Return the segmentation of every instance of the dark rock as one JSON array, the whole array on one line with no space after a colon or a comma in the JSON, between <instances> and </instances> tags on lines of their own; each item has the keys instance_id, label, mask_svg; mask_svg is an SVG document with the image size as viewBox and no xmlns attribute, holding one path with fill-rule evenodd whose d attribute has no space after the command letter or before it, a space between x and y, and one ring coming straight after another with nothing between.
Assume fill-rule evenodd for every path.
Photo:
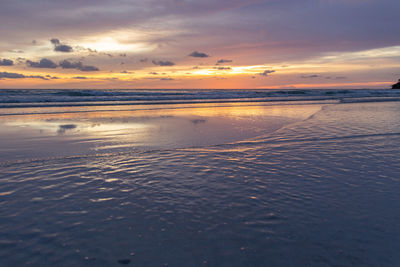
<instances>
[{"instance_id":1,"label":"dark rock","mask_svg":"<svg viewBox=\"0 0 400 267\"><path fill-rule=\"evenodd\" d=\"M398 82L398 83L392 85L392 89L400 89L400 78Z\"/></svg>"},{"instance_id":2,"label":"dark rock","mask_svg":"<svg viewBox=\"0 0 400 267\"><path fill-rule=\"evenodd\" d=\"M120 259L119 261L118 259L118 263L126 265L130 263L132 261L129 259Z\"/></svg>"}]
</instances>

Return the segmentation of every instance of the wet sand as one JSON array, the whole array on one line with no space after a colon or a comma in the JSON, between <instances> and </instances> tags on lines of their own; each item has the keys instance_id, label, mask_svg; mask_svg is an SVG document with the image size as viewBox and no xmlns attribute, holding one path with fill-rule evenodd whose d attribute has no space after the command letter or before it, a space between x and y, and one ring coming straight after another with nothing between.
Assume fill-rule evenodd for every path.
<instances>
[{"instance_id":1,"label":"wet sand","mask_svg":"<svg viewBox=\"0 0 400 267\"><path fill-rule=\"evenodd\" d=\"M399 209L400 193L400 105L396 102L371 103L264 106L260 105L164 109L145 111L64 112L60 114L50 114L39 110L38 114L1 116L0 228L0 266L118 266L125 263L134 266L396 266L400 261Z\"/></svg>"}]
</instances>

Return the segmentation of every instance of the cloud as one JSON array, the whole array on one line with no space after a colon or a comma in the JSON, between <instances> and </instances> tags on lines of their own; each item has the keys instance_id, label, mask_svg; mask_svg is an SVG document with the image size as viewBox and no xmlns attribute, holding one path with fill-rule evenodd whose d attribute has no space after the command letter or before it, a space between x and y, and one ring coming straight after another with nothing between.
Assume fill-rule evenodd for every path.
<instances>
[{"instance_id":1,"label":"cloud","mask_svg":"<svg viewBox=\"0 0 400 267\"><path fill-rule=\"evenodd\" d=\"M46 80L48 80L48 78L44 77L45 76L35 75L31 75L27 76L23 74L17 73L4 72L0 72L0 79L6 78L11 79L15 79L32 78L36 78Z\"/></svg>"},{"instance_id":2,"label":"cloud","mask_svg":"<svg viewBox=\"0 0 400 267\"><path fill-rule=\"evenodd\" d=\"M99 68L95 66L87 65L82 65L79 69L79 70L88 72L91 71L99 71Z\"/></svg>"},{"instance_id":3,"label":"cloud","mask_svg":"<svg viewBox=\"0 0 400 267\"><path fill-rule=\"evenodd\" d=\"M221 59L222 60L218 60L216 64L217 65L219 65L225 63L229 63L233 62L233 60Z\"/></svg>"},{"instance_id":4,"label":"cloud","mask_svg":"<svg viewBox=\"0 0 400 267\"><path fill-rule=\"evenodd\" d=\"M152 60L152 62L154 65L165 66L174 66L175 64L174 62L168 61L158 61Z\"/></svg>"},{"instance_id":5,"label":"cloud","mask_svg":"<svg viewBox=\"0 0 400 267\"><path fill-rule=\"evenodd\" d=\"M60 62L59 65L61 67L64 69L77 69L81 67L82 65L82 63L80 62L71 62L68 60L64 60Z\"/></svg>"},{"instance_id":6,"label":"cloud","mask_svg":"<svg viewBox=\"0 0 400 267\"><path fill-rule=\"evenodd\" d=\"M72 77L72 79L88 79L88 77L82 76L74 76L76 77Z\"/></svg>"},{"instance_id":7,"label":"cloud","mask_svg":"<svg viewBox=\"0 0 400 267\"><path fill-rule=\"evenodd\" d=\"M148 62L148 58L146 58L138 60L142 63L144 63Z\"/></svg>"},{"instance_id":8,"label":"cloud","mask_svg":"<svg viewBox=\"0 0 400 267\"><path fill-rule=\"evenodd\" d=\"M164 81L170 81L175 79L172 78L162 78L159 80Z\"/></svg>"},{"instance_id":9,"label":"cloud","mask_svg":"<svg viewBox=\"0 0 400 267\"><path fill-rule=\"evenodd\" d=\"M320 76L316 74L311 74L313 75L302 75L301 78L316 78L320 77Z\"/></svg>"},{"instance_id":10,"label":"cloud","mask_svg":"<svg viewBox=\"0 0 400 267\"><path fill-rule=\"evenodd\" d=\"M125 52L129 53L129 58L134 60L138 66L131 65L121 68L143 68L146 64L153 65L151 59L169 59L180 65L190 64L190 58L193 62L209 60L210 58L194 58L186 56L195 50L209 54L213 57L210 62L213 66L220 59L236 59L232 62L250 66L261 66L267 62L274 66L303 62L303 59L317 60L321 54L345 51L358 51L370 48L399 45L400 35L395 34L400 4L399 0L372 0L302 1L288 0L280 1L240 0L202 1L168 0L167 1L143 0L132 1L120 0L111 1L107 0L59 1L38 0L34 6L28 1L19 1L17 6L14 0L1 0L0 16L2 24L14 27L0 27L1 37L8 42L1 43L2 56L16 60L4 52L10 49L22 49L28 54L35 52L38 58L26 58L33 60L48 57L58 63L62 58L55 59L46 54L45 44L48 50L54 50L49 38L58 36L59 42L71 45L76 53L75 40L81 40L82 44L88 45L98 37L109 36L118 43L126 45L138 43L138 47L114 52L117 54ZM370 73L366 71L348 78L356 79L379 80L379 76L376 72ZM105 68L108 59L100 58L99 63L75 59L86 63ZM147 56L150 60L146 63L139 64L138 60ZM31 39L39 40L37 47L32 47ZM298 80L304 73L300 70L297 74ZM67 53L46 51L63 55L70 55ZM393 72L390 66L384 72ZM374 65L382 62L367 62ZM386 60L396 61L394 57ZM266 78L257 74L257 78ZM272 73L272 78L279 76ZM141 50L141 45L147 49ZM262 72L267 68L255 72ZM116 63L111 61L114 67Z\"/></svg>"},{"instance_id":11,"label":"cloud","mask_svg":"<svg viewBox=\"0 0 400 267\"><path fill-rule=\"evenodd\" d=\"M215 69L222 70L231 70L231 67L215 67Z\"/></svg>"},{"instance_id":12,"label":"cloud","mask_svg":"<svg viewBox=\"0 0 400 267\"><path fill-rule=\"evenodd\" d=\"M68 60L64 60L60 62L59 65L61 67L64 69L77 69L83 71L99 71L99 68L98 68L94 66L87 65L83 65L83 63L79 61L80 62L72 62Z\"/></svg>"},{"instance_id":13,"label":"cloud","mask_svg":"<svg viewBox=\"0 0 400 267\"><path fill-rule=\"evenodd\" d=\"M264 76L268 76L270 74L275 72L275 70L265 70L264 72L260 73L259 74L259 75Z\"/></svg>"},{"instance_id":14,"label":"cloud","mask_svg":"<svg viewBox=\"0 0 400 267\"><path fill-rule=\"evenodd\" d=\"M50 60L45 58L44 58L39 61L40 62L35 62L28 60L26 62L30 67L37 68L51 68L53 69L57 67L57 64Z\"/></svg>"},{"instance_id":15,"label":"cloud","mask_svg":"<svg viewBox=\"0 0 400 267\"><path fill-rule=\"evenodd\" d=\"M0 58L0 66L13 66L14 64L15 63L11 60L7 59L3 59L1 60Z\"/></svg>"},{"instance_id":16,"label":"cloud","mask_svg":"<svg viewBox=\"0 0 400 267\"><path fill-rule=\"evenodd\" d=\"M13 53L17 53L20 54L25 52L21 50L11 50L9 52Z\"/></svg>"},{"instance_id":17,"label":"cloud","mask_svg":"<svg viewBox=\"0 0 400 267\"><path fill-rule=\"evenodd\" d=\"M333 79L339 80L344 79L348 78L347 77L341 76L336 77L326 76L322 76L315 74L311 74L313 75L302 75L301 78L309 78L307 79L314 78L318 78Z\"/></svg>"},{"instance_id":18,"label":"cloud","mask_svg":"<svg viewBox=\"0 0 400 267\"><path fill-rule=\"evenodd\" d=\"M205 53L200 52L196 51L193 52L187 56L202 58L211 57Z\"/></svg>"},{"instance_id":19,"label":"cloud","mask_svg":"<svg viewBox=\"0 0 400 267\"><path fill-rule=\"evenodd\" d=\"M17 73L1 72L0 73L0 79L4 78L17 79L22 78L26 78L26 76L22 74Z\"/></svg>"},{"instance_id":20,"label":"cloud","mask_svg":"<svg viewBox=\"0 0 400 267\"><path fill-rule=\"evenodd\" d=\"M59 39L54 38L49 41L54 45L59 45L60 43ZM36 41L35 42L36 44Z\"/></svg>"},{"instance_id":21,"label":"cloud","mask_svg":"<svg viewBox=\"0 0 400 267\"><path fill-rule=\"evenodd\" d=\"M213 48L218 45L223 48L232 44L247 43L252 47L261 47L262 51L257 51L259 56L270 53L274 55L309 53L343 50L353 50L359 46L383 47L399 43L399 36L395 34L397 14L400 4L399 0L360 0L316 1L308 0L304 2L291 0L279 1L270 0L266 1L253 0L247 1L230 0L212 1L194 1L172 0L158 2L154 0L141 0L133 1L119 0L111 1L101 0L71 1L58 1L56 5L50 0L37 0L34 6L28 1L20 1L17 6L14 0L3 0L0 15L3 23L23 30L25 34L9 29L2 29L2 36L6 35L16 39L39 38L53 34L60 34L59 38L64 38L68 35L78 39L90 35L94 36L120 29L122 24L127 30L141 24L150 34L164 31L159 35L173 35L172 30L179 33L174 36L177 43L183 44L180 48L187 49L199 43L208 44ZM297 49L288 53L288 49L274 49L276 45L281 48L292 46ZM190 36L178 34L181 32L191 33ZM201 49L211 49L206 46Z\"/></svg>"},{"instance_id":22,"label":"cloud","mask_svg":"<svg viewBox=\"0 0 400 267\"><path fill-rule=\"evenodd\" d=\"M59 79L59 77L48 75L47 75L44 77L51 79Z\"/></svg>"},{"instance_id":23,"label":"cloud","mask_svg":"<svg viewBox=\"0 0 400 267\"><path fill-rule=\"evenodd\" d=\"M49 41L54 45L54 51L61 52L65 52L70 53L68 52L73 52L73 48L71 46L64 44L61 43L59 39L55 38L54 38Z\"/></svg>"},{"instance_id":24,"label":"cloud","mask_svg":"<svg viewBox=\"0 0 400 267\"><path fill-rule=\"evenodd\" d=\"M149 72L149 74L154 75L158 75L158 73L156 72Z\"/></svg>"},{"instance_id":25,"label":"cloud","mask_svg":"<svg viewBox=\"0 0 400 267\"><path fill-rule=\"evenodd\" d=\"M17 58L17 63L20 64L24 63L25 61L26 63L26 58L20 57Z\"/></svg>"},{"instance_id":26,"label":"cloud","mask_svg":"<svg viewBox=\"0 0 400 267\"><path fill-rule=\"evenodd\" d=\"M54 51L63 52L72 52L73 50L71 46L67 45L57 45L56 47L55 45Z\"/></svg>"}]
</instances>

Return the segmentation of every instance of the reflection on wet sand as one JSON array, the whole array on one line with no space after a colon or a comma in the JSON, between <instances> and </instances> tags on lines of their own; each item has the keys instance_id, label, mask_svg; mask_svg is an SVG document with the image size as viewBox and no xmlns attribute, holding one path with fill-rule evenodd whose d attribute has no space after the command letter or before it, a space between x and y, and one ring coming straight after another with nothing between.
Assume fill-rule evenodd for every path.
<instances>
[{"instance_id":1,"label":"reflection on wet sand","mask_svg":"<svg viewBox=\"0 0 400 267\"><path fill-rule=\"evenodd\" d=\"M203 105L170 107L163 109L159 106L144 110L124 110L81 112L78 108L71 107L63 113L53 113L45 108L39 112L29 114L31 110L25 110L27 114L20 110L21 115L0 115L0 122L3 128L0 134L0 142L5 143L0 150L0 157L8 159L35 156L57 156L81 153L101 152L118 149L180 148L219 144L233 142L253 137L271 132L289 123L305 119L321 109L320 105L284 105L278 106L236 104L231 105L211 106ZM54 149L52 153L42 147L51 145ZM19 147L18 151L12 152L14 147ZM4 141L12 139L9 143ZM29 147L29 152L25 150Z\"/></svg>"}]
</instances>

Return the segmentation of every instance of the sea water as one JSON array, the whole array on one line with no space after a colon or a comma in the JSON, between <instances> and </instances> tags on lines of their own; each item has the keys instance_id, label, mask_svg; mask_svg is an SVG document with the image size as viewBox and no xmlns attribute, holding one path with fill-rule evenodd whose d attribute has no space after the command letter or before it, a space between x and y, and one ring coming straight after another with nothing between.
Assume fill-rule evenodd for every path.
<instances>
[{"instance_id":1,"label":"sea water","mask_svg":"<svg viewBox=\"0 0 400 267\"><path fill-rule=\"evenodd\" d=\"M346 98L312 99L296 98L291 101L258 101L246 95L247 103L235 100L219 103L174 103L117 105L111 100L112 106L99 105L92 108L82 105L69 106L57 99L62 105L14 107L3 107L0 118L0 266L119 266L125 264L136 266L397 266L400 262L400 193L400 105L392 91L379 96L378 89L374 96L355 96Z\"/></svg>"}]
</instances>

